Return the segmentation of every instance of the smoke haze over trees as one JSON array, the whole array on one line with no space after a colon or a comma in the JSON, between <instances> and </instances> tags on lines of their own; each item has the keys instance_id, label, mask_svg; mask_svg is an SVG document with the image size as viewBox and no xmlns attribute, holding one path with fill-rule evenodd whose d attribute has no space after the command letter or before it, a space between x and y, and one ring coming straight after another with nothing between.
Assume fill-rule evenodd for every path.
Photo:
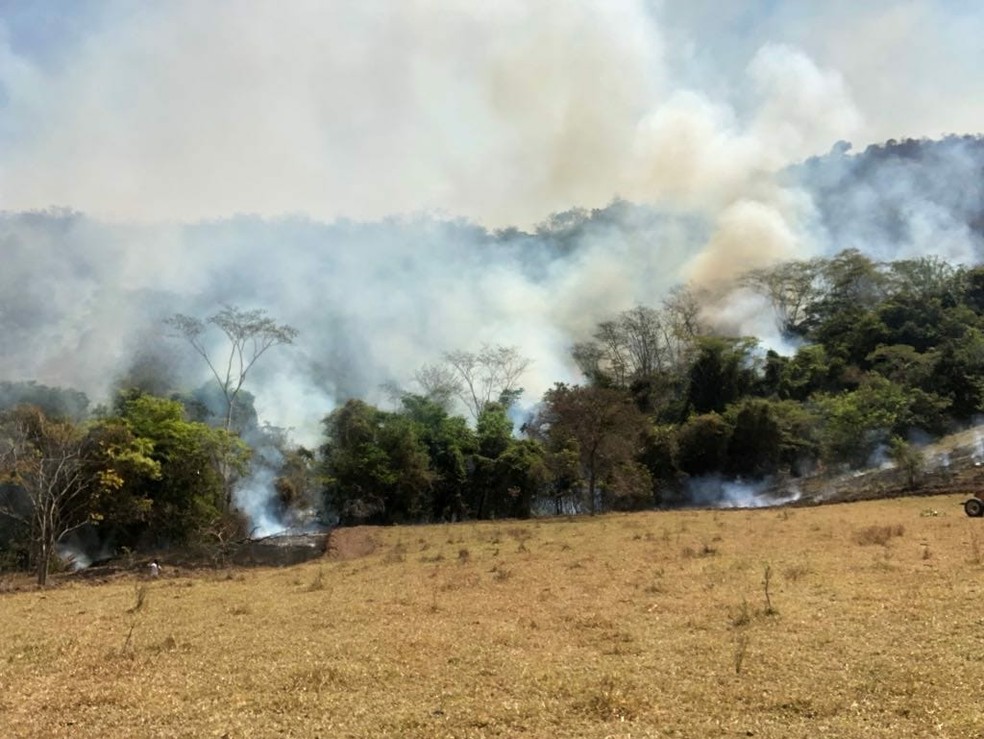
<instances>
[{"instance_id":1,"label":"smoke haze over trees","mask_svg":"<svg viewBox=\"0 0 984 739\"><path fill-rule=\"evenodd\" d=\"M517 429L557 383L623 391L656 425L639 442L654 491L680 471L651 461L671 457L729 474L771 473L851 442L800 438L807 400L832 418L871 417L898 431L913 412L937 431L978 411L976 318L953 314L954 305L978 314L975 280L984 238L984 141L975 134L984 111L976 92L983 55L984 11L952 1L782 4L755 2L724 10L718 2L501 2L482 10L451 0L388 9L351 1L282 7L260 0L206 5L189 0L134 9L126 3L78 2L56 9L18 0L0 5L0 399L35 403L54 416L81 420L125 387L182 401L189 423L215 420L208 368L168 334L162 320L177 313L207 317L226 304L261 310L300 332L294 347L255 366L239 407L265 445L268 471L287 459L297 478L281 484L282 500L311 489L313 451L350 422L388 454L375 469L387 481L395 464L430 458L411 489L388 487L403 519L422 511L527 513L531 490L551 478L556 500L573 500L558 434L506 443L497 435L503 416ZM476 356L485 347L511 348L528 363L508 398L473 397L480 440L453 420L467 411L421 386L442 358ZM749 467L738 471L732 429L753 427L777 442L772 450L744 450ZM643 485L636 467L617 464L611 474L635 492ZM881 381L860 376L873 371L905 391L885 408ZM349 511L378 509L329 484ZM326 450L340 460L358 457L348 438ZM287 428L305 452L273 440ZM779 402L767 414L747 396ZM844 367L862 373L847 383Z\"/></svg>"}]
</instances>

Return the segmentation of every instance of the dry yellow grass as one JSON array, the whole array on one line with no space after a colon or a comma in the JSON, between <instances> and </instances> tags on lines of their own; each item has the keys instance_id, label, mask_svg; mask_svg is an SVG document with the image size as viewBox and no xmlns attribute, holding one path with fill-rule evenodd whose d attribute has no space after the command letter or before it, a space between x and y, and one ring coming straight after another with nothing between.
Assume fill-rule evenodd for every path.
<instances>
[{"instance_id":1,"label":"dry yellow grass","mask_svg":"<svg viewBox=\"0 0 984 739\"><path fill-rule=\"evenodd\" d=\"M72 581L48 591L0 595L0 735L19 737L494 737L972 737L984 735L984 718L975 698L984 678L984 521L965 518L956 495L787 510L660 512L523 523L507 522L364 530L347 535L374 537L375 549L354 559L330 559L288 569L240 570L143 581L136 577L95 585Z\"/></svg>"}]
</instances>

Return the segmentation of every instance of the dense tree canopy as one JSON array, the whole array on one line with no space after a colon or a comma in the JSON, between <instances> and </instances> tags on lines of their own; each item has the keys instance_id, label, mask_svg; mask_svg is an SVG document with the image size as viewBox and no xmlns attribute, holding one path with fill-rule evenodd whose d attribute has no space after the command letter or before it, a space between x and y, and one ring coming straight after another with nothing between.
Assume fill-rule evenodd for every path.
<instances>
[{"instance_id":1,"label":"dense tree canopy","mask_svg":"<svg viewBox=\"0 0 984 739\"><path fill-rule=\"evenodd\" d=\"M170 388L167 397L124 388L111 408L89 409L87 397L77 391L28 383L0 382L3 478L0 482L0 566L12 561L49 562L53 546L72 528L93 527L113 547L163 546L220 537L243 523L227 505L229 489L247 472L250 453L244 438L274 450L264 455L274 513L284 521L309 521L312 510L327 524L418 522L585 512L687 503L691 486L707 480L771 480L860 467L892 458L914 486L921 475L920 454L912 440L936 437L975 419L984 409L984 268L957 267L935 257L880 263L852 249L830 258L779 264L741 276L734 288L759 294L792 350L765 349L756 337L717 334L702 319L702 296L679 289L658 306L636 306L602 321L571 349L571 359L583 372L582 384L557 384L523 411L517 403L529 361L511 347L449 352L415 374L418 392L393 391L394 405L384 409L354 397L327 411L319 448L297 447L284 432L264 431L242 382L251 362L276 343L289 343L295 334L259 315L227 314L257 333L256 352L244 347L244 365L204 389ZM54 507L39 493L47 465L64 460ZM205 324L182 323L194 345ZM38 515L57 522L41 531Z\"/></svg>"}]
</instances>

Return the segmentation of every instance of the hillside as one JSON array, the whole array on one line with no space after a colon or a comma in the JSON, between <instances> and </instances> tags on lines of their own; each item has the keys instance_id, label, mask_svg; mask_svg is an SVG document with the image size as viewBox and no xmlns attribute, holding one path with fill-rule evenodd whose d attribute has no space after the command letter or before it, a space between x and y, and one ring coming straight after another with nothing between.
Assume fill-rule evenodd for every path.
<instances>
[{"instance_id":1,"label":"hillside","mask_svg":"<svg viewBox=\"0 0 984 739\"><path fill-rule=\"evenodd\" d=\"M945 493L958 493L966 497L978 491L984 491L984 445L981 428L972 428L940 439L922 449L922 466L911 485L906 473L890 462L875 468L839 474L816 475L789 483L780 483L767 493L776 499L792 499L799 504L819 504L890 498L909 495L939 495Z\"/></svg>"}]
</instances>

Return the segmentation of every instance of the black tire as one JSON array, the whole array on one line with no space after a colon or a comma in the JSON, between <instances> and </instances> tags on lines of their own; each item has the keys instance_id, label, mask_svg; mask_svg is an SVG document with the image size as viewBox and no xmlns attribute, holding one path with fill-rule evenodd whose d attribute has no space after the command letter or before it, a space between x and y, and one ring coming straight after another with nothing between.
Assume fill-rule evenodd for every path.
<instances>
[{"instance_id":1,"label":"black tire","mask_svg":"<svg viewBox=\"0 0 984 739\"><path fill-rule=\"evenodd\" d=\"M964 509L967 516L972 517L979 517L984 516L984 502L977 498L970 498L964 504Z\"/></svg>"}]
</instances>

